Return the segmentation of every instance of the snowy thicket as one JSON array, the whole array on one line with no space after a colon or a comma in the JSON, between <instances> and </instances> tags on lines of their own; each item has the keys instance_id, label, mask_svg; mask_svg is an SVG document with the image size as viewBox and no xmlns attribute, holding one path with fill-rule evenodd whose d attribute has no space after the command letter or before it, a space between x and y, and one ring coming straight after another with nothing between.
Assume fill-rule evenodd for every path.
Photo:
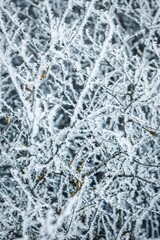
<instances>
[{"instance_id":1,"label":"snowy thicket","mask_svg":"<svg viewBox=\"0 0 160 240\"><path fill-rule=\"evenodd\" d=\"M0 162L0 239L9 240L125 240L160 239L160 97L160 0L24 0L0 0Z\"/></svg>"}]
</instances>

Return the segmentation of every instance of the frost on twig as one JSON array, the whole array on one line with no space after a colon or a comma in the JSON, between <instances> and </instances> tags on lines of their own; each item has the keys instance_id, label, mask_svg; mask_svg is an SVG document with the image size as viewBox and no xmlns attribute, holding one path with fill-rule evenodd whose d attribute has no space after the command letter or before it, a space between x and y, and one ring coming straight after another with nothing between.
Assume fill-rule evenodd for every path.
<instances>
[{"instance_id":1,"label":"frost on twig","mask_svg":"<svg viewBox=\"0 0 160 240\"><path fill-rule=\"evenodd\" d=\"M101 0L53 0L28 0L20 1L6 0L0 2L0 180L0 239L46 240L99 239L113 240L132 239L160 239L160 197L159 192L160 146L160 115L159 51L160 43L159 28L160 6L158 1L132 0L107 1Z\"/></svg>"}]
</instances>

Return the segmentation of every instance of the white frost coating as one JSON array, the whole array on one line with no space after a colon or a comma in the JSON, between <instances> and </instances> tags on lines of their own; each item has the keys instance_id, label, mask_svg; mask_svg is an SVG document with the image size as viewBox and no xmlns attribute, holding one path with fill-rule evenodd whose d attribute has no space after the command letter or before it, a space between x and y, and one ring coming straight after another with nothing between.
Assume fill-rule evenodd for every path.
<instances>
[{"instance_id":1,"label":"white frost coating","mask_svg":"<svg viewBox=\"0 0 160 240\"><path fill-rule=\"evenodd\" d=\"M160 181L159 160L159 137L160 133L159 114L160 67L159 58L159 41L158 23L160 15L160 6L157 1L132 1L66 0L24 1L18 0L14 1L4 0L0 4L0 135L0 239L53 240L74 240L103 239L107 240L138 239L160 239L160 224L159 185Z\"/></svg>"},{"instance_id":2,"label":"white frost coating","mask_svg":"<svg viewBox=\"0 0 160 240\"><path fill-rule=\"evenodd\" d=\"M97 73L99 67L106 53L107 47L112 37L114 29L114 26L111 20L108 19L110 18L107 18L108 22L110 28L109 33L104 42L99 56L95 63L94 67L87 81L87 83L85 87L81 93L74 111L74 113L72 117L71 124L74 124L77 119L77 116L81 110L82 104L83 104L83 100L90 88L92 91L92 87L94 86L93 78L94 79Z\"/></svg>"},{"instance_id":3,"label":"white frost coating","mask_svg":"<svg viewBox=\"0 0 160 240\"><path fill-rule=\"evenodd\" d=\"M77 198L75 195L74 197L70 198L67 204L59 217L56 220L51 210L48 212L47 219L47 231L52 237L52 235L56 236L58 228L61 227L62 223L65 221L66 217L67 217L72 214L73 208L77 200ZM53 222L56 221L56 223L54 224L51 223Z\"/></svg>"},{"instance_id":4,"label":"white frost coating","mask_svg":"<svg viewBox=\"0 0 160 240\"><path fill-rule=\"evenodd\" d=\"M33 144L34 142L34 137L38 134L39 128L39 123L42 112L41 111L40 105L40 101L38 98L35 102L34 107L34 114L33 125L32 132L32 136L31 140Z\"/></svg>"}]
</instances>

